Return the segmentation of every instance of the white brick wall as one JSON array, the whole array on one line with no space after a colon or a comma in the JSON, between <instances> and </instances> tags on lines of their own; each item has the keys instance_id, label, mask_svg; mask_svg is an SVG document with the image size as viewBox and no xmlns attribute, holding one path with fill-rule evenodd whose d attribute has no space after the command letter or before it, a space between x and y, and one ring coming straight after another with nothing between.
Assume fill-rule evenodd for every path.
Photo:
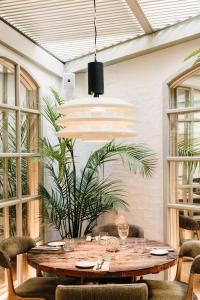
<instances>
[{"instance_id":1,"label":"white brick wall","mask_svg":"<svg viewBox=\"0 0 200 300\"><path fill-rule=\"evenodd\" d=\"M129 222L141 225L144 229L146 238L161 240L163 239L163 160L162 113L164 97L163 92L163 83L171 76L185 66L189 62L184 62L184 58L194 50L199 48L200 39L197 39L146 55L105 67L105 96L110 96L124 99L132 102L137 107L136 118L138 122L135 127L137 132L137 137L132 141L147 143L157 154L158 158L158 162L154 176L150 179L145 179L130 173L122 168L118 167L113 169L114 176L123 178L123 184L126 184L127 195L126 199L129 203L129 212L123 212ZM76 96L82 97L87 95L87 74L77 74L76 79ZM87 145L83 144L85 154L91 150ZM116 217L110 215L105 218L110 220Z\"/></svg>"}]
</instances>

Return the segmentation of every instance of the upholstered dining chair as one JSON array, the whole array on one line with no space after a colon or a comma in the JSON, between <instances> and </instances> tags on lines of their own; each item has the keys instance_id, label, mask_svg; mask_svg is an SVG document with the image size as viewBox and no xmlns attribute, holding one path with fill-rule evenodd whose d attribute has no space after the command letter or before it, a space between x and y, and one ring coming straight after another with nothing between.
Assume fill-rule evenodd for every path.
<instances>
[{"instance_id":1,"label":"upholstered dining chair","mask_svg":"<svg viewBox=\"0 0 200 300\"><path fill-rule=\"evenodd\" d=\"M200 241L200 226L199 222L188 216L179 215L179 221L180 235L180 239L182 243L184 241L183 234L183 230L188 230L193 232L194 236L196 235L197 239L199 239Z\"/></svg>"},{"instance_id":2,"label":"upholstered dining chair","mask_svg":"<svg viewBox=\"0 0 200 300\"><path fill-rule=\"evenodd\" d=\"M136 284L120 285L116 284L96 285L74 286L65 286L59 285L56 289L56 300L67 300L65 299L75 300L79 299L84 300L148 300L148 290L145 284L139 283L141 284Z\"/></svg>"},{"instance_id":3,"label":"upholstered dining chair","mask_svg":"<svg viewBox=\"0 0 200 300\"><path fill-rule=\"evenodd\" d=\"M100 225L96 226L92 231L92 234L95 235L99 235L100 232L109 232L107 233L111 236L119 237L117 227L115 223L107 223L109 224ZM139 226L131 224L129 224L129 233L128 237L134 237L143 238L144 236L144 230Z\"/></svg>"},{"instance_id":4,"label":"upholstered dining chair","mask_svg":"<svg viewBox=\"0 0 200 300\"><path fill-rule=\"evenodd\" d=\"M30 278L20 285L18 287L14 288L11 266L12 268L11 259L15 257L19 254L25 253L32 248L35 247L35 243L33 239L29 237L11 237L0 242L0 264L6 271L8 283L8 300L20 300L24 299L29 300L55 300L55 291L58 284L77 284L77 280L72 278L65 278L53 277L49 278L41 277Z\"/></svg>"},{"instance_id":5,"label":"upholstered dining chair","mask_svg":"<svg viewBox=\"0 0 200 300\"><path fill-rule=\"evenodd\" d=\"M200 274L200 241L196 240L188 241L183 243L180 249L178 262L176 276L174 281L149 280L145 280L139 281L146 283L148 287L149 299L154 300L173 300L198 300L198 297L193 293L193 289L195 276ZM192 263L189 280L188 284L181 281L181 274L182 266L184 258L189 258L194 259Z\"/></svg>"}]
</instances>

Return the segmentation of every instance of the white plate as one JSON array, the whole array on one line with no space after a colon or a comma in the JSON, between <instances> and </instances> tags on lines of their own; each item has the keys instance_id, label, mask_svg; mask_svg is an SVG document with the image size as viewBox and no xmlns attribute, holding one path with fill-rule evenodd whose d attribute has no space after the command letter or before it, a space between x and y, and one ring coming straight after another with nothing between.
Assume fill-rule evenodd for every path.
<instances>
[{"instance_id":1,"label":"white plate","mask_svg":"<svg viewBox=\"0 0 200 300\"><path fill-rule=\"evenodd\" d=\"M151 250L150 253L153 255L159 255L157 256L167 255L168 253L168 251L167 250L159 249L153 249L155 250Z\"/></svg>"},{"instance_id":2,"label":"white plate","mask_svg":"<svg viewBox=\"0 0 200 300\"><path fill-rule=\"evenodd\" d=\"M111 237L108 236L101 236L101 240L107 240Z\"/></svg>"},{"instance_id":3,"label":"white plate","mask_svg":"<svg viewBox=\"0 0 200 300\"><path fill-rule=\"evenodd\" d=\"M80 261L78 262L77 262L75 266L79 268L91 268L95 266L97 264L95 262L89 261Z\"/></svg>"},{"instance_id":4,"label":"white plate","mask_svg":"<svg viewBox=\"0 0 200 300\"><path fill-rule=\"evenodd\" d=\"M59 241L53 241L55 242L50 242L49 241L48 246L53 247L60 247L65 245L65 242Z\"/></svg>"}]
</instances>

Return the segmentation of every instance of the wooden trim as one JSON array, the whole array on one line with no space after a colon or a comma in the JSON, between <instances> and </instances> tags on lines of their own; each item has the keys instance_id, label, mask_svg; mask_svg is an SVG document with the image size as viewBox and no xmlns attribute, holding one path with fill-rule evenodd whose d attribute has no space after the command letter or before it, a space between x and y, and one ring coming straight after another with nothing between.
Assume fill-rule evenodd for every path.
<instances>
[{"instance_id":1,"label":"wooden trim","mask_svg":"<svg viewBox=\"0 0 200 300\"><path fill-rule=\"evenodd\" d=\"M6 153L0 153L0 158L5 158L3 157L8 158L12 157L11 158L13 157L15 158L22 157L40 157L40 154L38 153L30 153L32 152L28 153L8 153L4 152Z\"/></svg>"},{"instance_id":2,"label":"wooden trim","mask_svg":"<svg viewBox=\"0 0 200 300\"><path fill-rule=\"evenodd\" d=\"M200 161L200 156L187 156L183 157L175 156L171 156L166 159L170 162L183 162L187 161L185 162L192 161Z\"/></svg>"},{"instance_id":3,"label":"wooden trim","mask_svg":"<svg viewBox=\"0 0 200 300\"><path fill-rule=\"evenodd\" d=\"M181 278L181 271L182 267L183 259L182 257L179 257L177 267L176 273L175 280L180 281L182 280L180 280Z\"/></svg>"},{"instance_id":4,"label":"wooden trim","mask_svg":"<svg viewBox=\"0 0 200 300\"><path fill-rule=\"evenodd\" d=\"M187 210L200 211L200 205L196 205L182 204L168 203L168 208L180 210Z\"/></svg>"},{"instance_id":5,"label":"wooden trim","mask_svg":"<svg viewBox=\"0 0 200 300\"><path fill-rule=\"evenodd\" d=\"M177 76L168 83L170 89L171 88L175 88L182 84L183 82L184 81L190 77L192 76L190 75L192 75L198 71L200 71L200 65L198 64L199 65L194 65L192 66L188 69L184 71Z\"/></svg>"},{"instance_id":6,"label":"wooden trim","mask_svg":"<svg viewBox=\"0 0 200 300\"><path fill-rule=\"evenodd\" d=\"M185 300L192 300L193 298L193 294L194 284L195 274L191 273L190 274L190 275L189 279L187 292Z\"/></svg>"},{"instance_id":7,"label":"wooden trim","mask_svg":"<svg viewBox=\"0 0 200 300\"><path fill-rule=\"evenodd\" d=\"M14 73L15 69L15 63L12 61L8 59L6 59L2 57L0 57L0 64L4 66L10 71Z\"/></svg>"},{"instance_id":8,"label":"wooden trim","mask_svg":"<svg viewBox=\"0 0 200 300\"><path fill-rule=\"evenodd\" d=\"M167 112L168 115L175 114L182 114L186 113L199 112L200 110L200 106L195 106L197 107L190 107L180 108L176 108L168 109Z\"/></svg>"}]
</instances>

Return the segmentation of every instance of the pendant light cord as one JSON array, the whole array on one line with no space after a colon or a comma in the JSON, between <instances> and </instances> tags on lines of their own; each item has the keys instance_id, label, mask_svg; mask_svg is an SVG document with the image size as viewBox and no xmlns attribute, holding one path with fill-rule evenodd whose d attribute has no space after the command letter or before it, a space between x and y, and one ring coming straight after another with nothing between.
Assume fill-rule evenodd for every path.
<instances>
[{"instance_id":1,"label":"pendant light cord","mask_svg":"<svg viewBox=\"0 0 200 300\"><path fill-rule=\"evenodd\" d=\"M94 27L95 39L95 43L94 56L94 60L97 61L97 33L96 18L96 0L94 0Z\"/></svg>"}]
</instances>

